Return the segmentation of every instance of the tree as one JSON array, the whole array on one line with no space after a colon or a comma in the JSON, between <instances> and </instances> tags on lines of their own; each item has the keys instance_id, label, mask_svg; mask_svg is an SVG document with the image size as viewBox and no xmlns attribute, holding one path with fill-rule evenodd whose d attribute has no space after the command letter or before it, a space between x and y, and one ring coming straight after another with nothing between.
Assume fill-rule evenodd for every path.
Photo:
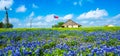
<instances>
[{"instance_id":1,"label":"tree","mask_svg":"<svg viewBox=\"0 0 120 56\"><path fill-rule=\"evenodd\" d=\"M63 27L61 26L65 23L63 22L58 22L58 24L52 26L52 28L54 28Z\"/></svg>"},{"instance_id":2,"label":"tree","mask_svg":"<svg viewBox=\"0 0 120 56\"><path fill-rule=\"evenodd\" d=\"M13 28L13 25L12 24L8 24L8 28Z\"/></svg>"},{"instance_id":3,"label":"tree","mask_svg":"<svg viewBox=\"0 0 120 56\"><path fill-rule=\"evenodd\" d=\"M0 28L3 28L3 24L4 25L1 21L0 23Z\"/></svg>"},{"instance_id":4,"label":"tree","mask_svg":"<svg viewBox=\"0 0 120 56\"><path fill-rule=\"evenodd\" d=\"M13 28L13 25L9 23L8 24L4 24L4 28Z\"/></svg>"},{"instance_id":5,"label":"tree","mask_svg":"<svg viewBox=\"0 0 120 56\"><path fill-rule=\"evenodd\" d=\"M61 26L65 23L63 22L59 22L58 25L59 27L63 27Z\"/></svg>"}]
</instances>

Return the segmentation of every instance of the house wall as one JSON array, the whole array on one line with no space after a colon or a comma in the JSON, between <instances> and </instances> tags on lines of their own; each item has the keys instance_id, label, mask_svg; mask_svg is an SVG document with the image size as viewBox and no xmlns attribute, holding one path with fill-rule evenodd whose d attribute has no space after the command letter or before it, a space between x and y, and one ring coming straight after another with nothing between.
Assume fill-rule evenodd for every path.
<instances>
[{"instance_id":1,"label":"house wall","mask_svg":"<svg viewBox=\"0 0 120 56\"><path fill-rule=\"evenodd\" d=\"M78 25L74 25L73 28L78 28Z\"/></svg>"},{"instance_id":2,"label":"house wall","mask_svg":"<svg viewBox=\"0 0 120 56\"><path fill-rule=\"evenodd\" d=\"M78 28L80 26L76 25L68 25L67 27L67 25L63 27L68 28Z\"/></svg>"},{"instance_id":3,"label":"house wall","mask_svg":"<svg viewBox=\"0 0 120 56\"><path fill-rule=\"evenodd\" d=\"M68 25L68 28L72 28L74 26Z\"/></svg>"},{"instance_id":4,"label":"house wall","mask_svg":"<svg viewBox=\"0 0 120 56\"><path fill-rule=\"evenodd\" d=\"M67 28L78 28L78 25L75 25L71 26L73 25L70 25L66 26L63 27Z\"/></svg>"}]
</instances>

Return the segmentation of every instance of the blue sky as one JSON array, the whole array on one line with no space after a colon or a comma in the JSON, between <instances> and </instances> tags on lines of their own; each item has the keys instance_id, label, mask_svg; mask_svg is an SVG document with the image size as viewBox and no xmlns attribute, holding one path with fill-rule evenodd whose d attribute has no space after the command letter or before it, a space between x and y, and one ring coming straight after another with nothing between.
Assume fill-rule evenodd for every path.
<instances>
[{"instance_id":1,"label":"blue sky","mask_svg":"<svg viewBox=\"0 0 120 56\"><path fill-rule=\"evenodd\" d=\"M4 21L5 15L4 7L10 8L9 9L8 14L9 12L9 17L10 23L12 23L13 24L15 28L26 28L30 26L30 22L32 19L32 27L50 27L55 24L62 21L64 22L68 20L69 19L71 19L76 22L82 25L83 26L102 26L111 24L113 25L120 26L120 0L0 0L0 21ZM60 16L58 20L54 19L54 15Z\"/></svg>"}]
</instances>

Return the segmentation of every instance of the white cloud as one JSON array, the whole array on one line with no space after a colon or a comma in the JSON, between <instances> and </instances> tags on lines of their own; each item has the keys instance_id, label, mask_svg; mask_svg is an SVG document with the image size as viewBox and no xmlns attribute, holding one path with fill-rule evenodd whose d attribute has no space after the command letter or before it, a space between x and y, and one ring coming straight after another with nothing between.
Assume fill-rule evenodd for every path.
<instances>
[{"instance_id":1,"label":"white cloud","mask_svg":"<svg viewBox=\"0 0 120 56\"><path fill-rule=\"evenodd\" d=\"M37 17L33 17L31 18L32 22L36 22L40 21L43 17L41 16L35 16ZM29 17L29 19L30 19L30 18Z\"/></svg>"},{"instance_id":2,"label":"white cloud","mask_svg":"<svg viewBox=\"0 0 120 56\"><path fill-rule=\"evenodd\" d=\"M12 25L13 23L14 28L24 27L23 26L23 25L19 19L17 18L10 18L9 21Z\"/></svg>"},{"instance_id":3,"label":"white cloud","mask_svg":"<svg viewBox=\"0 0 120 56\"><path fill-rule=\"evenodd\" d=\"M42 16L38 16L34 19L41 20L42 18Z\"/></svg>"},{"instance_id":4,"label":"white cloud","mask_svg":"<svg viewBox=\"0 0 120 56\"><path fill-rule=\"evenodd\" d=\"M31 23L33 25L31 26L37 28L40 27L48 27L48 23L44 22L42 22L38 21L40 22L35 22ZM28 28L30 25L30 23L28 23L26 25ZM50 25L50 24L49 23L49 25Z\"/></svg>"},{"instance_id":5,"label":"white cloud","mask_svg":"<svg viewBox=\"0 0 120 56\"><path fill-rule=\"evenodd\" d=\"M79 2L78 2L81 7L85 2L93 3L95 1L91 0L79 0Z\"/></svg>"},{"instance_id":6,"label":"white cloud","mask_svg":"<svg viewBox=\"0 0 120 56\"><path fill-rule=\"evenodd\" d=\"M92 22L89 22L90 25L92 25L96 22L90 21Z\"/></svg>"},{"instance_id":7,"label":"white cloud","mask_svg":"<svg viewBox=\"0 0 120 56\"><path fill-rule=\"evenodd\" d=\"M117 15L112 18L116 19L120 19L120 14Z\"/></svg>"},{"instance_id":8,"label":"white cloud","mask_svg":"<svg viewBox=\"0 0 120 56\"><path fill-rule=\"evenodd\" d=\"M66 20L66 19L69 20L67 19L72 19L73 18L73 14L70 14L66 15L62 18Z\"/></svg>"},{"instance_id":9,"label":"white cloud","mask_svg":"<svg viewBox=\"0 0 120 56\"><path fill-rule=\"evenodd\" d=\"M102 9L101 10L98 8L94 11L92 10L86 13L84 13L77 17L79 19L97 19L101 18L105 16L108 16L108 14L106 10Z\"/></svg>"},{"instance_id":10,"label":"white cloud","mask_svg":"<svg viewBox=\"0 0 120 56\"><path fill-rule=\"evenodd\" d=\"M13 0L0 0L0 10L4 10L4 7L10 8L12 5L13 4Z\"/></svg>"},{"instance_id":11,"label":"white cloud","mask_svg":"<svg viewBox=\"0 0 120 56\"><path fill-rule=\"evenodd\" d=\"M34 12L30 12L32 13L28 16L30 18L34 16Z\"/></svg>"},{"instance_id":12,"label":"white cloud","mask_svg":"<svg viewBox=\"0 0 120 56\"><path fill-rule=\"evenodd\" d=\"M17 18L11 18L9 19L10 23L19 23L21 21Z\"/></svg>"},{"instance_id":13,"label":"white cloud","mask_svg":"<svg viewBox=\"0 0 120 56\"><path fill-rule=\"evenodd\" d=\"M55 20L54 15L56 14L50 14L46 16L45 17L45 21L47 22L51 22Z\"/></svg>"},{"instance_id":14,"label":"white cloud","mask_svg":"<svg viewBox=\"0 0 120 56\"><path fill-rule=\"evenodd\" d=\"M32 7L35 8L39 8L37 5L33 4L32 3Z\"/></svg>"},{"instance_id":15,"label":"white cloud","mask_svg":"<svg viewBox=\"0 0 120 56\"><path fill-rule=\"evenodd\" d=\"M79 23L81 23L85 24L89 22L90 21L82 21Z\"/></svg>"},{"instance_id":16,"label":"white cloud","mask_svg":"<svg viewBox=\"0 0 120 56\"><path fill-rule=\"evenodd\" d=\"M28 9L24 6L26 5L22 5L16 9L16 12L24 12Z\"/></svg>"},{"instance_id":17,"label":"white cloud","mask_svg":"<svg viewBox=\"0 0 120 56\"><path fill-rule=\"evenodd\" d=\"M26 27L30 27L30 23L32 26L33 27L39 27L45 25L44 21L43 24L40 20L44 17L42 16L35 16L35 14L36 13L32 12L26 17L25 24Z\"/></svg>"},{"instance_id":18,"label":"white cloud","mask_svg":"<svg viewBox=\"0 0 120 56\"><path fill-rule=\"evenodd\" d=\"M77 5L77 2L73 2L73 5Z\"/></svg>"}]
</instances>

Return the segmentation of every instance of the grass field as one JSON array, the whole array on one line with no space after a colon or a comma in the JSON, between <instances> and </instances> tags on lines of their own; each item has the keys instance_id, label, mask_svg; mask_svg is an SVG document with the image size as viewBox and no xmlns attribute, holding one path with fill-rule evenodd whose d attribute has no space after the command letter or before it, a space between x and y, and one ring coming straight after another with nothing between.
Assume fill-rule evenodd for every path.
<instances>
[{"instance_id":1,"label":"grass field","mask_svg":"<svg viewBox=\"0 0 120 56\"><path fill-rule=\"evenodd\" d=\"M83 27L79 28L22 28L4 29L0 29L0 56L10 56L8 55L15 56L120 56L120 27Z\"/></svg>"}]
</instances>

